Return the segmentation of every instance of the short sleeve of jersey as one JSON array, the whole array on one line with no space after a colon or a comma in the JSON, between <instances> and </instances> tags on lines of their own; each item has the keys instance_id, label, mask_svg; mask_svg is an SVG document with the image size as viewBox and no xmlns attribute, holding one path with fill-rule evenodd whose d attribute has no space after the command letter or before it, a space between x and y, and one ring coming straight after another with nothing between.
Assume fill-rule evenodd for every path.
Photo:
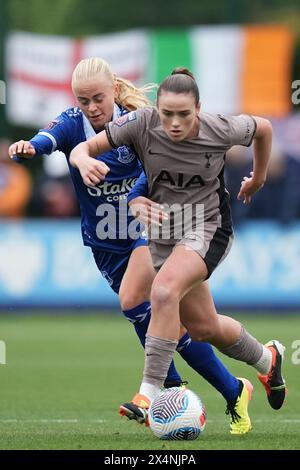
<instances>
[{"instance_id":1,"label":"short sleeve of jersey","mask_svg":"<svg viewBox=\"0 0 300 470\"><path fill-rule=\"evenodd\" d=\"M252 116L243 114L238 116L228 116L218 115L218 117L222 122L223 127L224 125L224 131L227 135L231 146L236 145L250 146L252 142L256 129L256 121Z\"/></svg>"},{"instance_id":2,"label":"short sleeve of jersey","mask_svg":"<svg viewBox=\"0 0 300 470\"><path fill-rule=\"evenodd\" d=\"M147 127L147 116L149 108L142 108L135 111L132 111L129 113L120 117L114 121L107 123L105 126L107 137L111 145L115 148L124 145L132 145L139 152L142 146L143 136L145 131Z\"/></svg>"}]
</instances>

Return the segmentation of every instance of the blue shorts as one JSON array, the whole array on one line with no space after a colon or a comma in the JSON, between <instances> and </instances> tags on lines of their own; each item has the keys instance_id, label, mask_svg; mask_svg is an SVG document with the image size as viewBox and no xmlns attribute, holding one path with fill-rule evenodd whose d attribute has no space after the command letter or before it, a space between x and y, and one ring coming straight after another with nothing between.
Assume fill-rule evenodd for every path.
<instances>
[{"instance_id":1,"label":"blue shorts","mask_svg":"<svg viewBox=\"0 0 300 470\"><path fill-rule=\"evenodd\" d=\"M129 260L133 250L141 246L148 246L148 240L143 238L139 238L133 242L131 250L124 254L109 252L101 250L92 249L93 255L97 266L102 275L106 280L115 293L119 293L120 286L128 265Z\"/></svg>"}]
</instances>

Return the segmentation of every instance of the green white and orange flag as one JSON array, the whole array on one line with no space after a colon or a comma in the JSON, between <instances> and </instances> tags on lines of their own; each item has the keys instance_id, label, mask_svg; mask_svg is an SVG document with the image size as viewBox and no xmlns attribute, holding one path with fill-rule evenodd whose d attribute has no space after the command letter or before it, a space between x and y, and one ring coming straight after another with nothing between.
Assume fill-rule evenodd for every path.
<instances>
[{"instance_id":1,"label":"green white and orange flag","mask_svg":"<svg viewBox=\"0 0 300 470\"><path fill-rule=\"evenodd\" d=\"M151 48L153 60L153 79L159 82L177 66L184 66L193 71L199 86L202 105L202 110L214 113L220 112L231 114L236 114L241 112L278 117L286 115L291 110L291 73L293 54L293 37L289 30L284 27L278 26L198 26L191 29L162 31L151 34Z\"/></svg>"}]
</instances>

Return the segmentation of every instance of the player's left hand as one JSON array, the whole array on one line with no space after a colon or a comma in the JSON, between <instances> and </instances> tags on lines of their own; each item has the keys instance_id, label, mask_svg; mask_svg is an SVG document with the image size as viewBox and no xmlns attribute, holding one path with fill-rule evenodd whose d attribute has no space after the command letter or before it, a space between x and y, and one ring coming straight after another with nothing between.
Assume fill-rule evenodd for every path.
<instances>
[{"instance_id":1,"label":"player's left hand","mask_svg":"<svg viewBox=\"0 0 300 470\"><path fill-rule=\"evenodd\" d=\"M238 200L242 200L244 204L249 204L251 201L252 196L262 188L264 184L264 182L260 182L253 178L253 172L250 172L250 177L244 177L242 182L241 183L241 187L237 197Z\"/></svg>"}]
</instances>

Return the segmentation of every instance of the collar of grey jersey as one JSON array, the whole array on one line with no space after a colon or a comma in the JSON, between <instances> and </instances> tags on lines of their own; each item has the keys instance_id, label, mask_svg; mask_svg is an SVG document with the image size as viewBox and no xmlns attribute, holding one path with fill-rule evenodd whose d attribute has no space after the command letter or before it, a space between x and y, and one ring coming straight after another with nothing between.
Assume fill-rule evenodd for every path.
<instances>
[{"instance_id":1,"label":"collar of grey jersey","mask_svg":"<svg viewBox=\"0 0 300 470\"><path fill-rule=\"evenodd\" d=\"M88 140L96 135L96 133L90 122L84 114L83 115L83 123L86 140ZM113 119L114 120L121 116L122 112L122 111L117 104L114 104Z\"/></svg>"}]
</instances>

